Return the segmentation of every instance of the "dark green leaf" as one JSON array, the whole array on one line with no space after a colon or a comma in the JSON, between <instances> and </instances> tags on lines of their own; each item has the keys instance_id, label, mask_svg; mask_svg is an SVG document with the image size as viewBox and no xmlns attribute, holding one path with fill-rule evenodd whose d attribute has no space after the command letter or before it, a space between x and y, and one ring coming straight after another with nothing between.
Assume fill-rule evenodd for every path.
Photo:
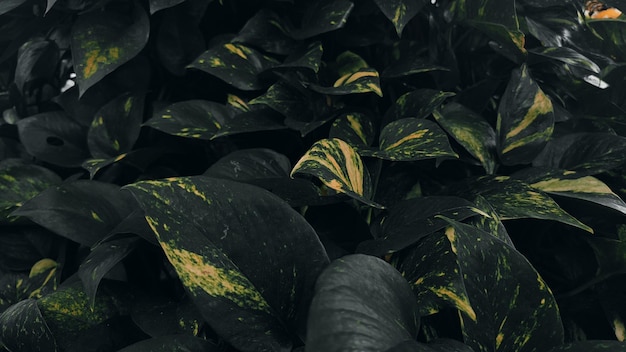
<instances>
[{"instance_id":1,"label":"dark green leaf","mask_svg":"<svg viewBox=\"0 0 626 352\"><path fill-rule=\"evenodd\" d=\"M595 62L571 48L565 47L542 47L529 50L530 53L556 61L566 65L569 67L576 67L590 72L588 73L600 73L601 69Z\"/></svg>"},{"instance_id":2,"label":"dark green leaf","mask_svg":"<svg viewBox=\"0 0 626 352\"><path fill-rule=\"evenodd\" d=\"M518 29L511 29L500 23L488 22L477 20L470 20L468 23L473 27L479 30L495 41L491 46L493 50L497 51L510 60L517 63L522 63L526 58L527 52L525 48L525 36L523 32Z\"/></svg>"},{"instance_id":3,"label":"dark green leaf","mask_svg":"<svg viewBox=\"0 0 626 352\"><path fill-rule=\"evenodd\" d=\"M4 0L0 5L0 15L2 15L16 8L27 1L28 0Z\"/></svg>"},{"instance_id":4,"label":"dark green leaf","mask_svg":"<svg viewBox=\"0 0 626 352\"><path fill-rule=\"evenodd\" d=\"M260 73L272 67L278 63L275 60L262 54L257 51L242 44L236 43L227 43L207 50L191 63L188 67L201 70L215 76L238 89L245 90L256 90L266 87L265 83L260 80L258 76Z\"/></svg>"},{"instance_id":5,"label":"dark green leaf","mask_svg":"<svg viewBox=\"0 0 626 352\"><path fill-rule=\"evenodd\" d=\"M171 335L167 336L162 336L138 342L119 350L118 352L144 352L148 351L153 352L204 352L221 351L218 346L206 340L197 337L186 335Z\"/></svg>"},{"instance_id":6,"label":"dark green leaf","mask_svg":"<svg viewBox=\"0 0 626 352\"><path fill-rule=\"evenodd\" d=\"M622 352L626 351L626 344L623 342L615 341L591 340L586 341L580 341L561 346L559 346L549 350L549 352L600 352L604 351L609 352Z\"/></svg>"},{"instance_id":7,"label":"dark green leaf","mask_svg":"<svg viewBox=\"0 0 626 352\"><path fill-rule=\"evenodd\" d=\"M501 220L500 216L491 204L482 196L477 196L474 200L475 206L486 214L485 215L472 218L468 223L473 226L481 230L494 236L514 248L515 247L504 225Z\"/></svg>"},{"instance_id":8,"label":"dark green leaf","mask_svg":"<svg viewBox=\"0 0 626 352\"><path fill-rule=\"evenodd\" d=\"M21 272L27 272L38 261L44 258L54 255L55 244L57 243L57 238L48 231L38 226L13 226L9 227L4 227L0 236L0 271Z\"/></svg>"},{"instance_id":9,"label":"dark green leaf","mask_svg":"<svg viewBox=\"0 0 626 352\"><path fill-rule=\"evenodd\" d=\"M33 299L28 299L19 302L10 307L0 315L0 340L3 346L12 351L54 352L58 350L54 335L46 324L41 312L37 305L37 301Z\"/></svg>"},{"instance_id":10,"label":"dark green leaf","mask_svg":"<svg viewBox=\"0 0 626 352\"><path fill-rule=\"evenodd\" d=\"M72 28L71 46L74 66L77 76L77 82L81 96L91 87L116 69L136 56L144 47L147 43L150 31L150 25L148 17L140 6L136 5L126 19L119 13L97 11L83 14L77 19Z\"/></svg>"},{"instance_id":11,"label":"dark green leaf","mask_svg":"<svg viewBox=\"0 0 626 352\"><path fill-rule=\"evenodd\" d=\"M351 12L354 6L352 2L348 0L319 0L321 1L309 2L305 10L305 14L302 20L300 28L290 31L291 36L299 40L308 38L344 27Z\"/></svg>"},{"instance_id":12,"label":"dark green leaf","mask_svg":"<svg viewBox=\"0 0 626 352\"><path fill-rule=\"evenodd\" d=\"M380 259L366 255L356 254L341 258L331 263L318 279L315 288L315 295L311 305L306 344L306 348L315 351L384 351L406 340L414 340L418 331L419 318L416 314L415 298L406 280L392 267Z\"/></svg>"},{"instance_id":13,"label":"dark green leaf","mask_svg":"<svg viewBox=\"0 0 626 352\"><path fill-rule=\"evenodd\" d=\"M143 114L144 99L145 98L127 93L116 98L102 107L95 115L88 133L88 146L93 157L98 158L111 158L130 151L139 135Z\"/></svg>"},{"instance_id":14,"label":"dark green leaf","mask_svg":"<svg viewBox=\"0 0 626 352\"><path fill-rule=\"evenodd\" d=\"M17 66L15 70L14 82L21 93L24 94L31 88L29 85L34 84L38 84L38 80L51 80L54 76L56 69L56 65L49 64L58 62L60 57L59 48L51 41L41 39L37 39L27 42L21 46L18 53Z\"/></svg>"},{"instance_id":15,"label":"dark green leaf","mask_svg":"<svg viewBox=\"0 0 626 352\"><path fill-rule=\"evenodd\" d=\"M322 65L322 60L323 48L321 42L314 42L299 49L287 57L283 63L273 67L273 69L282 69L305 68L317 73Z\"/></svg>"},{"instance_id":16,"label":"dark green leaf","mask_svg":"<svg viewBox=\"0 0 626 352\"><path fill-rule=\"evenodd\" d=\"M442 66L429 63L428 61L416 55L412 52L406 54L397 61L386 67L381 76L384 78L396 78L408 76L420 73L443 70L447 71L448 69Z\"/></svg>"},{"instance_id":17,"label":"dark green leaf","mask_svg":"<svg viewBox=\"0 0 626 352\"><path fill-rule=\"evenodd\" d=\"M285 55L291 53L293 47L297 45L295 41L288 34L288 28L277 14L267 9L262 9L249 19L232 42L240 42L248 44L252 46L260 48L268 52Z\"/></svg>"},{"instance_id":18,"label":"dark green leaf","mask_svg":"<svg viewBox=\"0 0 626 352\"><path fill-rule=\"evenodd\" d=\"M625 161L623 157L626 152L626 138L612 134L604 133L574 133L550 140L544 149L533 161L533 166L564 170L578 171L582 173L590 174L599 173L616 167L622 165Z\"/></svg>"},{"instance_id":19,"label":"dark green leaf","mask_svg":"<svg viewBox=\"0 0 626 352\"><path fill-rule=\"evenodd\" d=\"M40 166L24 164L18 164L16 165L9 165L5 167L0 167L0 193L2 196L0 199L0 221L4 221L10 212L49 187L56 185L61 183L61 178L53 172Z\"/></svg>"},{"instance_id":20,"label":"dark green leaf","mask_svg":"<svg viewBox=\"0 0 626 352\"><path fill-rule=\"evenodd\" d=\"M440 110L435 110L433 114L437 122L460 144L473 156L477 158L481 163L483 167L488 174L493 174L496 166L496 133L488 122L481 116L459 104L455 103L450 103Z\"/></svg>"},{"instance_id":21,"label":"dark green leaf","mask_svg":"<svg viewBox=\"0 0 626 352\"><path fill-rule=\"evenodd\" d=\"M461 314L463 334L466 343L477 351L532 351L545 350L563 343L563 328L556 302L549 288L525 257L505 243L474 227L450 220L450 227L446 229L446 234L452 246L452 251L457 255L460 265L469 299L475 308L476 319L472 319L465 314Z\"/></svg>"},{"instance_id":22,"label":"dark green leaf","mask_svg":"<svg viewBox=\"0 0 626 352\"><path fill-rule=\"evenodd\" d=\"M372 145L375 135L374 128L370 118L366 114L355 112L357 113L348 113L340 115L334 121L329 132L329 138L337 138L346 142L356 149L360 147L368 147Z\"/></svg>"},{"instance_id":23,"label":"dark green leaf","mask_svg":"<svg viewBox=\"0 0 626 352\"><path fill-rule=\"evenodd\" d=\"M60 112L48 112L36 115L20 120L17 124L21 142L29 153L35 157L51 164L67 167L73 167L80 166L83 161L88 158L88 154L85 136L86 132L80 125L66 117L66 115Z\"/></svg>"},{"instance_id":24,"label":"dark green leaf","mask_svg":"<svg viewBox=\"0 0 626 352\"><path fill-rule=\"evenodd\" d=\"M436 313L444 306L453 307L463 312L472 319L476 319L476 314L467 294L457 257L452 251L449 240L440 232L427 236L422 240L401 259L398 269L409 283L417 299L417 308L420 316L426 316Z\"/></svg>"},{"instance_id":25,"label":"dark green leaf","mask_svg":"<svg viewBox=\"0 0 626 352\"><path fill-rule=\"evenodd\" d=\"M381 0L374 0L383 13L393 24L399 37L400 37L404 28L407 24L421 9L427 2L422 0L418 1L396 0L389 1Z\"/></svg>"},{"instance_id":26,"label":"dark green leaf","mask_svg":"<svg viewBox=\"0 0 626 352\"><path fill-rule=\"evenodd\" d=\"M411 199L400 202L389 209L389 214L376 219L372 226L372 232L377 239L361 243L358 248L358 252L379 256L399 251L416 243L422 238L447 226L447 222L438 217L443 216L461 221L466 218L482 213L471 203L463 198L440 196L430 196Z\"/></svg>"},{"instance_id":27,"label":"dark green leaf","mask_svg":"<svg viewBox=\"0 0 626 352\"><path fill-rule=\"evenodd\" d=\"M551 137L554 127L554 114L551 100L539 87L530 76L527 68L524 64L521 69L514 70L498 108L497 130L498 140L497 146L501 162L507 165L530 163L543 148Z\"/></svg>"},{"instance_id":28,"label":"dark green leaf","mask_svg":"<svg viewBox=\"0 0 626 352\"><path fill-rule=\"evenodd\" d=\"M152 337L158 337L166 335L179 334L184 334L188 336L197 336L205 326L204 319L196 307L191 301L186 299L182 302L174 302L153 293L148 292L146 295L138 296L132 308L131 315L133 321L143 332Z\"/></svg>"},{"instance_id":29,"label":"dark green leaf","mask_svg":"<svg viewBox=\"0 0 626 352\"><path fill-rule=\"evenodd\" d=\"M129 237L103 242L98 244L92 249L90 253L80 266L78 270L78 275L83 284L85 292L88 296L92 305L95 303L97 289L102 279L110 270L124 259L135 248L138 238L136 237Z\"/></svg>"},{"instance_id":30,"label":"dark green leaf","mask_svg":"<svg viewBox=\"0 0 626 352\"><path fill-rule=\"evenodd\" d=\"M151 15L160 10L175 6L186 1L187 0L150 0L149 3L150 13Z\"/></svg>"},{"instance_id":31,"label":"dark green leaf","mask_svg":"<svg viewBox=\"0 0 626 352\"><path fill-rule=\"evenodd\" d=\"M332 87L324 87L313 84L310 86L312 90L323 94L334 95L343 95L357 93L365 93L372 92L381 97L383 94L380 85L380 81L378 71L368 66L366 62L358 55L350 51L346 51L339 55L336 60L337 70L339 77L335 82Z\"/></svg>"},{"instance_id":32,"label":"dark green leaf","mask_svg":"<svg viewBox=\"0 0 626 352\"><path fill-rule=\"evenodd\" d=\"M598 264L598 267L595 280L607 279L607 278L617 274L626 273L626 241L597 237L585 238L593 250Z\"/></svg>"},{"instance_id":33,"label":"dark green leaf","mask_svg":"<svg viewBox=\"0 0 626 352\"><path fill-rule=\"evenodd\" d=\"M11 215L26 217L38 224L66 238L84 245L90 246L99 241L123 219L131 211L129 202L123 193L119 192L119 186L93 181L80 180L48 189L26 202Z\"/></svg>"},{"instance_id":34,"label":"dark green leaf","mask_svg":"<svg viewBox=\"0 0 626 352\"><path fill-rule=\"evenodd\" d=\"M260 149L246 149L233 152L222 158L216 162L204 173L206 176L229 179L244 182L251 180L269 178L284 178L288 177L291 170L291 165L287 157L272 150L259 148Z\"/></svg>"},{"instance_id":35,"label":"dark green leaf","mask_svg":"<svg viewBox=\"0 0 626 352\"><path fill-rule=\"evenodd\" d=\"M426 118L434 111L439 108L446 99L455 95L455 93L450 92L446 92L430 89L419 89L405 94L398 98L392 108L386 113L386 118L390 120L396 120L407 117Z\"/></svg>"},{"instance_id":36,"label":"dark green leaf","mask_svg":"<svg viewBox=\"0 0 626 352\"><path fill-rule=\"evenodd\" d=\"M385 126L381 132L379 139L379 150L367 149L360 150L361 155L371 156L383 159L397 161L411 161L441 157L459 157L451 148L446 133L435 123L428 120L413 118L405 118L392 122Z\"/></svg>"},{"instance_id":37,"label":"dark green leaf","mask_svg":"<svg viewBox=\"0 0 626 352\"><path fill-rule=\"evenodd\" d=\"M242 350L256 350L266 348L274 350L289 350L291 344L290 333L302 333L314 281L327 263L326 254L314 231L298 213L277 197L260 188L235 182L199 176L193 177L141 182L127 186L147 213L146 217L167 257L199 310L215 331L235 347Z\"/></svg>"},{"instance_id":38,"label":"dark green leaf","mask_svg":"<svg viewBox=\"0 0 626 352\"><path fill-rule=\"evenodd\" d=\"M622 18L617 19L607 20L597 20L587 21L587 24L591 30L593 30L598 37L594 37L594 41L600 38L600 46L599 51L606 55L616 58L619 61L624 61L626 58L626 21Z\"/></svg>"},{"instance_id":39,"label":"dark green leaf","mask_svg":"<svg viewBox=\"0 0 626 352\"><path fill-rule=\"evenodd\" d=\"M339 192L344 193L364 203L374 207L382 207L372 201L372 186L369 172L365 166L359 154L347 143L339 139L325 139L316 142L298 162L293 168L290 175L304 174L314 176L318 178L328 187Z\"/></svg>"}]
</instances>

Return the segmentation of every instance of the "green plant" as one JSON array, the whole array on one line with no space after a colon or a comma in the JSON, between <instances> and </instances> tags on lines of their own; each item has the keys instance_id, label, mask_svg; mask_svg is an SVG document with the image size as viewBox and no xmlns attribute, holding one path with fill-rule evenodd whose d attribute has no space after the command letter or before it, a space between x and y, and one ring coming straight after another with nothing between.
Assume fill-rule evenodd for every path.
<instances>
[{"instance_id":1,"label":"green plant","mask_svg":"<svg viewBox=\"0 0 626 352\"><path fill-rule=\"evenodd\" d=\"M626 22L621 18L602 20L585 18L582 1L412 0L315 1L175 0L7 0L0 2L0 106L3 112L0 134L0 346L9 351L260 351L622 351L625 334L626 213L624 168L626 161L626 84ZM626 2L615 0L606 3L626 10Z\"/></svg>"}]
</instances>

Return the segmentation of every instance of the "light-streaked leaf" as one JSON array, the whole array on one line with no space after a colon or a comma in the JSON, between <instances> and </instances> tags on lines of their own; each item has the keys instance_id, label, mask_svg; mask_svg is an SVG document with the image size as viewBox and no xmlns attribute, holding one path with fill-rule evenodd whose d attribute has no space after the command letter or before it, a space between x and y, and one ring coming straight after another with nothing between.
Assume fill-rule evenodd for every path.
<instances>
[{"instance_id":1,"label":"light-streaked leaf","mask_svg":"<svg viewBox=\"0 0 626 352\"><path fill-rule=\"evenodd\" d=\"M404 28L408 23L421 9L426 3L426 1L395 0L391 1L379 0L375 0L376 3L383 13L393 24L399 37L400 37Z\"/></svg>"},{"instance_id":2,"label":"light-streaked leaf","mask_svg":"<svg viewBox=\"0 0 626 352\"><path fill-rule=\"evenodd\" d=\"M538 56L567 65L569 67L576 67L587 71L590 73L594 73L599 74L601 70L599 66L594 61L575 50L571 48L563 46L556 47L541 47L532 49L528 52Z\"/></svg>"},{"instance_id":3,"label":"light-streaked leaf","mask_svg":"<svg viewBox=\"0 0 626 352\"><path fill-rule=\"evenodd\" d=\"M371 156L383 159L397 161L411 161L442 157L458 157L450 145L446 133L435 123L428 120L413 118L405 118L392 122L385 126L381 132L379 139L379 150L371 149L367 149L360 150L361 155Z\"/></svg>"},{"instance_id":4,"label":"light-streaked leaf","mask_svg":"<svg viewBox=\"0 0 626 352\"><path fill-rule=\"evenodd\" d=\"M275 60L262 54L254 49L239 43L227 43L210 49L204 52L187 67L197 69L215 76L236 88L243 90L256 90L266 87L265 83L258 78L259 74L277 64Z\"/></svg>"},{"instance_id":5,"label":"light-streaked leaf","mask_svg":"<svg viewBox=\"0 0 626 352\"><path fill-rule=\"evenodd\" d=\"M373 68L369 67L367 63L358 55L350 51L345 51L337 57L336 62L338 77L332 87L325 87L311 84L311 89L323 94L334 95L342 95L356 93L365 93L372 92L381 97L383 94L380 85L379 73Z\"/></svg>"},{"instance_id":6,"label":"light-streaked leaf","mask_svg":"<svg viewBox=\"0 0 626 352\"><path fill-rule=\"evenodd\" d=\"M515 248L514 244L501 220L500 216L491 204L486 199L481 196L477 196L474 200L475 206L486 214L486 215L474 217L467 223L481 230L494 236L507 244L513 248Z\"/></svg>"},{"instance_id":7,"label":"light-streaked leaf","mask_svg":"<svg viewBox=\"0 0 626 352\"><path fill-rule=\"evenodd\" d=\"M336 118L333 123L329 132L329 138L337 138L346 142L355 148L364 147L369 147L373 143L375 134L373 125L370 119L366 114L356 112L343 114Z\"/></svg>"},{"instance_id":8,"label":"light-streaked leaf","mask_svg":"<svg viewBox=\"0 0 626 352\"><path fill-rule=\"evenodd\" d=\"M315 351L385 351L406 340L414 340L417 334L419 318L416 314L416 304L414 296L406 280L390 265L379 258L358 254L343 257L331 263L317 280L314 299L311 305L306 344L306 348Z\"/></svg>"},{"instance_id":9,"label":"light-streaked leaf","mask_svg":"<svg viewBox=\"0 0 626 352\"><path fill-rule=\"evenodd\" d=\"M37 301L33 299L25 299L11 306L0 315L0 338L2 345L12 351L54 352L58 350L57 344L54 336L47 325L37 305Z\"/></svg>"},{"instance_id":10,"label":"light-streaked leaf","mask_svg":"<svg viewBox=\"0 0 626 352\"><path fill-rule=\"evenodd\" d=\"M479 230L475 227L450 220L450 224L445 233L452 246L452 251L457 255L467 292L476 313L476 320L462 312L462 328L465 342L477 351L539 351L563 344L563 328L556 302L549 288L525 257L510 246L490 235Z\"/></svg>"},{"instance_id":11,"label":"light-streaked leaf","mask_svg":"<svg viewBox=\"0 0 626 352\"><path fill-rule=\"evenodd\" d=\"M459 104L455 103L450 103L440 110L435 110L433 114L437 122L460 144L472 155L480 161L483 167L488 174L493 174L496 166L496 136L495 132L489 123L481 116Z\"/></svg>"},{"instance_id":12,"label":"light-streaked leaf","mask_svg":"<svg viewBox=\"0 0 626 352\"><path fill-rule=\"evenodd\" d=\"M246 184L200 176L134 183L126 187L135 196L146 213L146 217L168 259L176 271L184 287L204 318L220 336L238 349L246 351L262 349L289 350L291 345L291 334L302 334L314 282L328 260L324 250L314 231L300 215L282 200L263 189Z\"/></svg>"},{"instance_id":13,"label":"light-streaked leaf","mask_svg":"<svg viewBox=\"0 0 626 352\"><path fill-rule=\"evenodd\" d=\"M369 172L363 163L358 153L347 143L339 139L325 139L316 142L296 164L291 171L291 176L302 174L310 175L318 178L328 187L339 192L344 193L354 198L371 206L378 207L382 207L372 201L372 186Z\"/></svg>"},{"instance_id":14,"label":"light-streaked leaf","mask_svg":"<svg viewBox=\"0 0 626 352\"><path fill-rule=\"evenodd\" d=\"M2 196L0 199L0 221L5 220L9 213L27 201L46 189L57 184L61 183L61 178L53 172L46 168L36 165L20 164L8 165L5 167L0 167L0 193Z\"/></svg>"},{"instance_id":15,"label":"light-streaked leaf","mask_svg":"<svg viewBox=\"0 0 626 352\"><path fill-rule=\"evenodd\" d=\"M525 64L519 69L514 70L498 108L497 129L498 140L497 145L500 160L507 165L530 163L544 147L551 136L554 128L554 114L551 100L530 76L527 68Z\"/></svg>"},{"instance_id":16,"label":"light-streaked leaf","mask_svg":"<svg viewBox=\"0 0 626 352\"><path fill-rule=\"evenodd\" d=\"M116 69L136 56L144 47L148 41L150 30L149 18L141 6L134 6L127 19L119 13L100 11L88 12L79 16L72 28L71 48L74 66L77 76L77 83L81 96L91 87Z\"/></svg>"},{"instance_id":17,"label":"light-streaked leaf","mask_svg":"<svg viewBox=\"0 0 626 352\"><path fill-rule=\"evenodd\" d=\"M457 257L452 251L449 240L439 232L428 236L422 240L401 259L398 269L409 283L417 298L418 315L425 316L436 313L444 306L453 307L465 313L471 319L476 319L476 314L467 294Z\"/></svg>"},{"instance_id":18,"label":"light-streaked leaf","mask_svg":"<svg viewBox=\"0 0 626 352\"><path fill-rule=\"evenodd\" d=\"M495 41L490 47L512 61L518 63L522 63L526 59L527 51L525 47L525 33L517 29L512 29L499 22L490 22L478 20L471 20L467 22L473 27L479 30Z\"/></svg>"}]
</instances>

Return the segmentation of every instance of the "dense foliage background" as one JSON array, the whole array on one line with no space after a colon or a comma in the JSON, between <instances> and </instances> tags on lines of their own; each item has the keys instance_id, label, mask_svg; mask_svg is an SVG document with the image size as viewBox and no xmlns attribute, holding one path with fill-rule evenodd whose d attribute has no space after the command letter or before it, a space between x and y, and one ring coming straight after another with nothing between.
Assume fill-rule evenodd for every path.
<instances>
[{"instance_id":1,"label":"dense foliage background","mask_svg":"<svg viewBox=\"0 0 626 352\"><path fill-rule=\"evenodd\" d=\"M595 19L579 0L360 0L221 0L4 0L0 2L0 242L0 348L9 351L451 351L625 351L626 287L626 178L626 22L623 18ZM626 0L607 1L607 6L626 9Z\"/></svg>"}]
</instances>

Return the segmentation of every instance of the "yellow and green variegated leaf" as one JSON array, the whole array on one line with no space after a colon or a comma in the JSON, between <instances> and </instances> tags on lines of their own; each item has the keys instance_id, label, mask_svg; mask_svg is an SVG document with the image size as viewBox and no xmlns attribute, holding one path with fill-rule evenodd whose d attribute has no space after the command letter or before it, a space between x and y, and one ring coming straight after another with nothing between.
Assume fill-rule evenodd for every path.
<instances>
[{"instance_id":1,"label":"yellow and green variegated leaf","mask_svg":"<svg viewBox=\"0 0 626 352\"><path fill-rule=\"evenodd\" d=\"M315 286L315 295L311 305L306 341L306 350L331 352L350 351L386 351L407 340L415 340L419 324L415 297L407 282L396 269L381 259L361 254L354 254L343 257L332 262L319 277ZM414 347L408 350L419 351L424 350Z\"/></svg>"},{"instance_id":2,"label":"yellow and green variegated leaf","mask_svg":"<svg viewBox=\"0 0 626 352\"><path fill-rule=\"evenodd\" d=\"M251 48L239 43L229 43L217 46L206 51L193 61L187 68L197 69L215 76L236 88L243 90L257 90L266 87L265 83L259 79L258 75L262 72L279 63L275 60L266 56Z\"/></svg>"},{"instance_id":3,"label":"yellow and green variegated leaf","mask_svg":"<svg viewBox=\"0 0 626 352\"><path fill-rule=\"evenodd\" d=\"M89 159L84 162L81 166L90 173L90 179L93 179L97 172L106 167L119 161L123 159L127 156L127 152L114 158L99 158Z\"/></svg>"},{"instance_id":4,"label":"yellow and green variegated leaf","mask_svg":"<svg viewBox=\"0 0 626 352\"><path fill-rule=\"evenodd\" d=\"M16 208L20 206L26 201L37 195L41 192L50 187L61 183L61 178L53 172L46 168L35 165L21 164L11 165L7 163L4 167L0 168L0 194L3 194L0 198L0 221L6 220L8 215Z\"/></svg>"},{"instance_id":5,"label":"yellow and green variegated leaf","mask_svg":"<svg viewBox=\"0 0 626 352\"><path fill-rule=\"evenodd\" d=\"M335 138L343 140L355 148L371 146L374 141L375 134L373 125L370 118L365 114L356 112L343 114L336 118L331 127L329 134L329 138Z\"/></svg>"},{"instance_id":6,"label":"yellow and green variegated leaf","mask_svg":"<svg viewBox=\"0 0 626 352\"><path fill-rule=\"evenodd\" d=\"M262 349L273 350L290 350L292 342L290 336L297 334L303 335L305 322L315 280L328 261L325 251L313 229L293 208L276 196L260 188L247 184L201 176L144 181L126 186L138 201L168 260L174 268L187 292L201 314L217 333L237 349L247 351Z\"/></svg>"},{"instance_id":7,"label":"yellow and green variegated leaf","mask_svg":"<svg viewBox=\"0 0 626 352\"><path fill-rule=\"evenodd\" d=\"M485 170L489 174L493 174L496 166L496 136L495 132L489 123L481 116L457 103L450 103L440 110L435 110L433 114L437 122L460 144L473 156L479 160Z\"/></svg>"},{"instance_id":8,"label":"yellow and green variegated leaf","mask_svg":"<svg viewBox=\"0 0 626 352\"><path fill-rule=\"evenodd\" d=\"M423 239L401 259L398 269L409 283L417 298L418 314L424 316L434 314L444 307L453 307L463 312L471 319L476 319L476 315L466 291L457 256L452 252L450 243L443 233L438 232Z\"/></svg>"},{"instance_id":9,"label":"yellow and green variegated leaf","mask_svg":"<svg viewBox=\"0 0 626 352\"><path fill-rule=\"evenodd\" d=\"M474 199L474 203L477 208L484 212L482 216L478 216L470 219L468 223L481 230L492 235L511 246L513 249L515 247L504 225L501 220L500 216L491 204L482 196L478 196Z\"/></svg>"},{"instance_id":10,"label":"yellow and green variegated leaf","mask_svg":"<svg viewBox=\"0 0 626 352\"><path fill-rule=\"evenodd\" d=\"M342 95L356 93L365 93L372 92L381 97L383 94L380 85L380 80L378 71L373 68L369 67L367 63L358 55L350 51L346 51L338 56L336 60L336 69L338 76L332 87L324 87L317 85L311 85L311 89L323 94L334 95Z\"/></svg>"},{"instance_id":11,"label":"yellow and green variegated leaf","mask_svg":"<svg viewBox=\"0 0 626 352\"><path fill-rule=\"evenodd\" d=\"M33 298L37 299L48 293L53 292L57 289L59 278L60 280L60 272L58 271L60 264L53 260L48 258L44 258L36 262L31 268L27 280L24 280L19 287L20 294L28 298Z\"/></svg>"},{"instance_id":12,"label":"yellow and green variegated leaf","mask_svg":"<svg viewBox=\"0 0 626 352\"><path fill-rule=\"evenodd\" d=\"M2 346L11 351L55 352L58 351L58 346L53 333L48 326L45 321L35 299L25 299L11 306L0 314L0 339Z\"/></svg>"},{"instance_id":13,"label":"yellow and green variegated leaf","mask_svg":"<svg viewBox=\"0 0 626 352\"><path fill-rule=\"evenodd\" d=\"M401 36L403 29L407 24L421 9L427 2L423 0L416 1L408 0L393 0L389 1L383 0L375 0L376 3L385 16L392 22L398 35Z\"/></svg>"},{"instance_id":14,"label":"yellow and green variegated leaf","mask_svg":"<svg viewBox=\"0 0 626 352\"><path fill-rule=\"evenodd\" d=\"M361 155L366 155L388 160L399 161L412 161L432 158L445 157L457 158L458 156L452 149L446 134L436 123L428 120L413 118L405 118L392 122L384 127L380 134L378 150L369 149L361 151Z\"/></svg>"},{"instance_id":15,"label":"yellow and green variegated leaf","mask_svg":"<svg viewBox=\"0 0 626 352\"><path fill-rule=\"evenodd\" d=\"M491 46L493 49L514 62L519 63L523 63L527 55L527 51L525 48L525 34L518 29L514 29L508 28L501 23L488 22L477 20L471 20L467 22L473 27L484 33L498 44Z\"/></svg>"},{"instance_id":16,"label":"yellow and green variegated leaf","mask_svg":"<svg viewBox=\"0 0 626 352\"><path fill-rule=\"evenodd\" d=\"M544 147L552 135L554 127L554 116L552 103L550 99L530 76L527 66L523 65L520 69L514 70L498 108L497 123L497 147L501 162L507 165L530 163Z\"/></svg>"},{"instance_id":17,"label":"yellow and green variegated leaf","mask_svg":"<svg viewBox=\"0 0 626 352\"><path fill-rule=\"evenodd\" d=\"M482 196L496 211L502 220L531 218L558 221L584 230L593 233L593 229L578 220L564 210L549 196L545 193L525 183L507 176L500 176L498 177L484 177L467 185L471 188L470 193Z\"/></svg>"},{"instance_id":18,"label":"yellow and green variegated leaf","mask_svg":"<svg viewBox=\"0 0 626 352\"><path fill-rule=\"evenodd\" d=\"M386 114L386 118L389 120L396 120L410 117L421 118L425 118L431 115L446 99L455 95L455 93L423 88L413 91L400 96Z\"/></svg>"},{"instance_id":19,"label":"yellow and green variegated leaf","mask_svg":"<svg viewBox=\"0 0 626 352\"><path fill-rule=\"evenodd\" d=\"M469 300L475 309L476 316L471 316L461 310L461 326L465 342L475 350L483 352L492 351L542 351L562 344L564 335L557 304L548 286L524 256L502 241L472 226L449 220L450 226L445 230L445 234L458 261Z\"/></svg>"},{"instance_id":20,"label":"yellow and green variegated leaf","mask_svg":"<svg viewBox=\"0 0 626 352\"><path fill-rule=\"evenodd\" d=\"M119 67L133 58L142 50L148 41L150 30L149 18L145 13L141 6L134 6L129 15L104 11L88 12L80 15L72 27L71 50L78 87L81 96L92 86Z\"/></svg>"},{"instance_id":21,"label":"yellow and green variegated leaf","mask_svg":"<svg viewBox=\"0 0 626 352\"><path fill-rule=\"evenodd\" d=\"M344 193L351 197L371 206L381 207L372 201L372 186L369 172L357 152L347 143L339 139L334 139L326 139L316 142L298 162L293 168L291 172L291 176L302 174L314 176L318 178L328 187L339 192Z\"/></svg>"}]
</instances>

